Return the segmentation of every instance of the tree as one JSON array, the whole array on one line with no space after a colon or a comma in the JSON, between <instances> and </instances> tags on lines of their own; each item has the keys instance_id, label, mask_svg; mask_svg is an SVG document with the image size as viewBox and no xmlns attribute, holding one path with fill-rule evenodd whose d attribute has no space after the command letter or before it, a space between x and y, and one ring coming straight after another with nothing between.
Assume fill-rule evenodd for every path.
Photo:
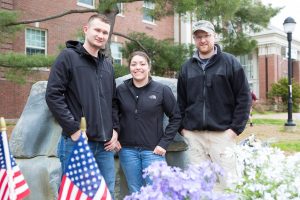
<instances>
[{"instance_id":1,"label":"tree","mask_svg":"<svg viewBox=\"0 0 300 200\"><path fill-rule=\"evenodd\" d=\"M172 74L168 74L178 71L180 66L186 59L192 55L193 51L193 45L178 44L174 44L172 40L167 39L163 40L158 40L152 37L147 36L145 33L139 33L135 32L128 35L132 38L134 38L139 41L145 50L146 48L146 52L151 58L151 64L152 68L151 70L153 74L161 76L172 76ZM128 58L132 51L143 50L140 45L137 45L137 43L130 41L132 42L126 42L123 51L123 55Z\"/></svg>"},{"instance_id":2,"label":"tree","mask_svg":"<svg viewBox=\"0 0 300 200\"><path fill-rule=\"evenodd\" d=\"M268 94L268 97L274 101L276 101L279 99L281 100L283 104L285 109L287 109L288 99L288 88L289 90L288 83L288 79L286 78L281 78L277 83L273 83L271 87L271 89ZM293 110L296 111L297 111L299 103L300 103L300 85L294 81L292 83L292 92Z\"/></svg>"},{"instance_id":3,"label":"tree","mask_svg":"<svg viewBox=\"0 0 300 200\"><path fill-rule=\"evenodd\" d=\"M155 4L155 9L150 14L157 20L168 15L173 15L177 12L180 16L189 13L193 13L194 19L206 19L212 21L216 27L216 32L220 34L221 42L226 50L236 55L246 54L251 52L256 47L256 42L249 37L247 33L260 31L262 27L266 27L270 19L279 12L280 8L272 8L270 5L266 6L262 4L259 0L236 0L220 1L198 0L147 0ZM140 1L138 0L98 0L98 8L94 9L76 10L71 10L41 19L36 19L24 21L17 21L15 17L8 21L4 21L0 26L8 28L22 24L26 24L50 20L71 14L89 12L97 12L106 15L112 23L111 29L113 30L116 16L119 12L117 3L130 3ZM106 49L109 55L110 51L108 44ZM123 34L111 32L111 34L117 34L121 36Z\"/></svg>"}]
</instances>

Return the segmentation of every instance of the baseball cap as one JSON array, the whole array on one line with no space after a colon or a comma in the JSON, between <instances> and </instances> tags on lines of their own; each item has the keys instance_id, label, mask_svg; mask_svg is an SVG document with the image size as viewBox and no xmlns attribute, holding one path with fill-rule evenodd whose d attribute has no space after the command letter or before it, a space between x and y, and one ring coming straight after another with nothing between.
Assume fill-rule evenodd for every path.
<instances>
[{"instance_id":1,"label":"baseball cap","mask_svg":"<svg viewBox=\"0 0 300 200\"><path fill-rule=\"evenodd\" d=\"M201 30L209 33L213 33L215 32L214 25L210 22L205 20L201 20L195 23L194 24L192 28L193 33L194 33L199 30Z\"/></svg>"}]
</instances>

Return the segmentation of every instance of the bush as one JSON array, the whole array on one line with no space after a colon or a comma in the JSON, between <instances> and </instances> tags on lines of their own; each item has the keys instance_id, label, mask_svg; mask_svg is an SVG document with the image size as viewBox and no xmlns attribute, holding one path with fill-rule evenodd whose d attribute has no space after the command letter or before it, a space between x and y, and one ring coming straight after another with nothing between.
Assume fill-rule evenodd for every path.
<instances>
[{"instance_id":1,"label":"bush","mask_svg":"<svg viewBox=\"0 0 300 200\"><path fill-rule=\"evenodd\" d=\"M122 65L116 64L114 64L115 79L116 78L121 77L128 74L129 72L128 68Z\"/></svg>"},{"instance_id":2,"label":"bush","mask_svg":"<svg viewBox=\"0 0 300 200\"><path fill-rule=\"evenodd\" d=\"M268 93L268 97L272 99L273 103L278 104L279 104L282 102L284 108L287 109L288 99L288 79L286 78L281 78L277 83L273 83L270 92ZM300 86L297 82L296 84L293 80L292 85L292 92L293 110L294 112L298 111L298 107L300 96Z\"/></svg>"},{"instance_id":3,"label":"bush","mask_svg":"<svg viewBox=\"0 0 300 200\"><path fill-rule=\"evenodd\" d=\"M131 38L133 38L141 44L145 48L143 49L135 41L126 42L124 47L122 51L124 58L128 58L131 53L138 50L146 51L151 60L151 64L152 66L151 71L153 75L162 76L167 76L174 73L171 72L176 72L185 60L193 54L194 45L174 44L173 40L168 39L162 40L158 40L150 36L148 36L144 33L133 32L130 35Z\"/></svg>"}]
</instances>

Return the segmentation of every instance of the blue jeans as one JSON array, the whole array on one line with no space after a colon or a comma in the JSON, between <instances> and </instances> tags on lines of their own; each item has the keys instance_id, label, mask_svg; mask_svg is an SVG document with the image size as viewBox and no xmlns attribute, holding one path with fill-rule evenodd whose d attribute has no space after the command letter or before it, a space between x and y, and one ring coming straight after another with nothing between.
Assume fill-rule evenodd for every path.
<instances>
[{"instance_id":1,"label":"blue jeans","mask_svg":"<svg viewBox=\"0 0 300 200\"><path fill-rule=\"evenodd\" d=\"M142 186L147 184L151 184L151 181L148 179L143 179L142 175L143 173L142 171L156 161L166 161L164 156L157 155L152 152L154 151L146 150L141 148L137 148L133 147L133 148L122 147L122 148L119 153L119 157L121 166L125 175L128 186L128 188L130 193L137 192L139 191Z\"/></svg>"},{"instance_id":2,"label":"blue jeans","mask_svg":"<svg viewBox=\"0 0 300 200\"><path fill-rule=\"evenodd\" d=\"M103 176L109 190L111 194L112 198L114 198L115 176L114 155L114 153L109 151L105 151L104 148L104 144L99 142L89 141L88 140L88 144L90 148L93 153L98 166L100 171ZM69 158L72 152L75 143L72 139L68 137L62 136L58 144L57 153L61 163L62 171L64 172L67 166Z\"/></svg>"}]
</instances>

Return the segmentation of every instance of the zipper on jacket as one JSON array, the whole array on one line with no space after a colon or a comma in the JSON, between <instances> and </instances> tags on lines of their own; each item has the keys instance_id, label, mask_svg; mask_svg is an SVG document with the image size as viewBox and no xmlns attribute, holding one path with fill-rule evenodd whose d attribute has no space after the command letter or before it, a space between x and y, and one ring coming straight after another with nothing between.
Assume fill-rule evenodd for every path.
<instances>
[{"instance_id":1,"label":"zipper on jacket","mask_svg":"<svg viewBox=\"0 0 300 200\"><path fill-rule=\"evenodd\" d=\"M205 131L206 127L206 113L205 115L206 111L206 105L205 107L206 101L206 72L207 71L203 70L204 76L203 91L203 114L202 112L203 118L203 128Z\"/></svg>"},{"instance_id":2,"label":"zipper on jacket","mask_svg":"<svg viewBox=\"0 0 300 200\"><path fill-rule=\"evenodd\" d=\"M101 102L100 104L101 100L101 97L99 91L99 90L97 90L97 94L99 98L98 104L100 112L100 116L101 126L102 132L104 139L104 141L107 141L107 138L105 136L104 124L103 120L102 111ZM101 81L101 77L99 78L99 74L98 65L99 67L102 63L103 65L103 60L101 59L100 61L99 59L97 63L96 61L96 72L97 82L98 82L100 86L100 91L103 92L102 82ZM101 73L100 75L101 76Z\"/></svg>"},{"instance_id":3,"label":"zipper on jacket","mask_svg":"<svg viewBox=\"0 0 300 200\"><path fill-rule=\"evenodd\" d=\"M139 118L137 117L138 111L138 104L139 96L137 96L135 92L131 86L129 84L131 83L125 83L125 84L129 91L132 95L135 101L135 111L134 109L135 119Z\"/></svg>"},{"instance_id":4,"label":"zipper on jacket","mask_svg":"<svg viewBox=\"0 0 300 200\"><path fill-rule=\"evenodd\" d=\"M136 96L135 101L136 101L135 110L135 115L139 114L138 113L138 109L137 108L139 96ZM137 119L137 116L136 117Z\"/></svg>"}]
</instances>

